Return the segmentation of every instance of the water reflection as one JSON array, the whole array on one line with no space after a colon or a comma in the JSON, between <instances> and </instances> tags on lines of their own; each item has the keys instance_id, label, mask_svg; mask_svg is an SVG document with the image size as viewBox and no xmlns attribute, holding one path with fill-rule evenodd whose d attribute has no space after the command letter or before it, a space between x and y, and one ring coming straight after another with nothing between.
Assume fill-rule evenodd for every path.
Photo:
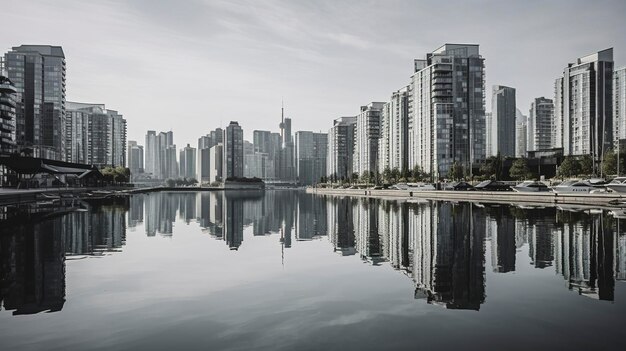
<instances>
[{"instance_id":1,"label":"water reflection","mask_svg":"<svg viewBox=\"0 0 626 351\"><path fill-rule=\"evenodd\" d=\"M108 202L106 203L82 204L88 208L68 213L64 210L33 211L27 208L0 223L0 302L5 310L13 311L14 315L59 311L63 308L65 301L65 259L79 258L90 256L99 256L118 251L124 245L126 227L125 214L128 208L125 202Z\"/></svg>"},{"instance_id":2,"label":"water reflection","mask_svg":"<svg viewBox=\"0 0 626 351\"><path fill-rule=\"evenodd\" d=\"M127 227L132 231L142 228L148 237L170 237L176 234L175 225L198 225L202 233L220 241L234 251L245 245L244 227L255 237L264 236L286 249L317 239L329 240L333 251L342 256L350 256L372 266L389 265L413 281L415 299L452 309L479 310L486 301L486 283L488 270L496 274L511 274L518 269L521 254L527 252L534 270L552 269L563 278L566 288L584 296L602 300L613 301L616 280L626 280L626 222L602 210L573 211L567 208L523 208L504 205L490 205L434 201L402 202L363 198L314 196L292 191L264 192L180 192L137 195L121 202L88 204L82 211L59 214L32 214L3 223L0 230L0 300L4 309L22 314L62 310L65 300L65 260L102 257L120 252L125 244Z\"/></svg>"}]
</instances>

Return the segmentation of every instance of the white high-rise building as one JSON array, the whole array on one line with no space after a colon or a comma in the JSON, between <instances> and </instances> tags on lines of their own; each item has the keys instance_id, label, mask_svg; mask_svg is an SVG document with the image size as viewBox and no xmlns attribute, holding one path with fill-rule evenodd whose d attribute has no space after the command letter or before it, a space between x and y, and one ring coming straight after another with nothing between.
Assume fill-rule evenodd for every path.
<instances>
[{"instance_id":1,"label":"white high-rise building","mask_svg":"<svg viewBox=\"0 0 626 351\"><path fill-rule=\"evenodd\" d=\"M515 149L516 147L515 157L525 157L527 150L527 126L528 120L527 116L523 115L519 109L516 109L516 136Z\"/></svg>"},{"instance_id":2,"label":"white high-rise building","mask_svg":"<svg viewBox=\"0 0 626 351\"><path fill-rule=\"evenodd\" d=\"M378 154L378 146L380 135L380 119L385 102L373 102L369 104L361 107L361 111L357 118L355 138L355 146L353 156L353 171L361 175L365 172L374 172L377 170Z\"/></svg>"},{"instance_id":3,"label":"white high-rise building","mask_svg":"<svg viewBox=\"0 0 626 351\"><path fill-rule=\"evenodd\" d=\"M461 165L470 173L473 163L484 160L486 154L485 129L484 84L484 60L480 54L478 45L462 44L447 44L428 54L424 60L415 60L414 71L411 81L409 99L409 169L418 166L435 178L445 177L454 163Z\"/></svg>"},{"instance_id":4,"label":"white high-rise building","mask_svg":"<svg viewBox=\"0 0 626 351\"><path fill-rule=\"evenodd\" d=\"M392 169L396 168L401 171L408 170L408 117L409 87L407 86L399 90L392 93L391 100L383 106L381 116L381 133L379 145L379 162L378 166L380 173L387 168Z\"/></svg>"},{"instance_id":5,"label":"white high-rise building","mask_svg":"<svg viewBox=\"0 0 626 351\"><path fill-rule=\"evenodd\" d=\"M612 133L613 121L613 49L609 48L577 59L565 68L562 76L555 81L555 109L554 146L562 147L565 155L591 155L594 160L594 170L598 169L605 150L612 145L614 138Z\"/></svg>"},{"instance_id":6,"label":"white high-rise building","mask_svg":"<svg viewBox=\"0 0 626 351\"><path fill-rule=\"evenodd\" d=\"M187 144L187 146L180 151L179 164L180 169L179 172L179 176L185 178L194 178L197 176L196 167L196 149Z\"/></svg>"},{"instance_id":7,"label":"white high-rise building","mask_svg":"<svg viewBox=\"0 0 626 351\"><path fill-rule=\"evenodd\" d=\"M623 145L626 141L626 67L622 67L615 70L613 82L613 99L614 103L613 110L613 123L614 147L617 151L618 147L622 153L623 151ZM621 140L622 145L619 144Z\"/></svg>"},{"instance_id":8,"label":"white high-rise building","mask_svg":"<svg viewBox=\"0 0 626 351\"><path fill-rule=\"evenodd\" d=\"M328 177L338 180L349 179L353 173L353 158L357 117L341 117L333 120L333 126L328 133L327 173Z\"/></svg>"},{"instance_id":9,"label":"white high-rise building","mask_svg":"<svg viewBox=\"0 0 626 351\"><path fill-rule=\"evenodd\" d=\"M554 142L554 128L553 124L554 118L554 105L552 100L540 96L539 98L535 98L530 107L529 114L527 132L527 150L529 151L546 150L555 147L557 147Z\"/></svg>"}]
</instances>

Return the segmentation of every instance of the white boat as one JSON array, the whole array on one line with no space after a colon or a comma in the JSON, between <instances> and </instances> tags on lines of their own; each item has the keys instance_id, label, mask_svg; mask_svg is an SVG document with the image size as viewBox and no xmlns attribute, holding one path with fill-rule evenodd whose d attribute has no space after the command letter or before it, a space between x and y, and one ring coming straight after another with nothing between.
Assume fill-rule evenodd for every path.
<instances>
[{"instance_id":1,"label":"white boat","mask_svg":"<svg viewBox=\"0 0 626 351\"><path fill-rule=\"evenodd\" d=\"M432 184L424 183L407 183L408 189L408 190L427 191L436 190L436 189Z\"/></svg>"},{"instance_id":2,"label":"white boat","mask_svg":"<svg viewBox=\"0 0 626 351\"><path fill-rule=\"evenodd\" d=\"M599 189L593 186L586 182L577 180L571 180L569 181L565 181L558 185L554 186L551 188L555 193L560 194L588 194L592 191Z\"/></svg>"},{"instance_id":3,"label":"white boat","mask_svg":"<svg viewBox=\"0 0 626 351\"><path fill-rule=\"evenodd\" d=\"M626 177L615 177L611 182L606 185L606 187L618 193L626 193Z\"/></svg>"},{"instance_id":4,"label":"white boat","mask_svg":"<svg viewBox=\"0 0 626 351\"><path fill-rule=\"evenodd\" d=\"M547 192L550 190L544 183L536 181L525 181L511 188L517 192Z\"/></svg>"}]
</instances>

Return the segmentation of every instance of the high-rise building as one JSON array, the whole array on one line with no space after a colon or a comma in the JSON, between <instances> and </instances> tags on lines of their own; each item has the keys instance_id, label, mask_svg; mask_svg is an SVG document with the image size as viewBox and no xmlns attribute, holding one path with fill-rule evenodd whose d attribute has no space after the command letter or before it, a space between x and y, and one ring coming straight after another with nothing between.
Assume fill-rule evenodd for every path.
<instances>
[{"instance_id":1,"label":"high-rise building","mask_svg":"<svg viewBox=\"0 0 626 351\"><path fill-rule=\"evenodd\" d=\"M609 48L577 59L574 63L569 63L563 72L563 76L555 80L555 119L555 137L554 146L563 148L564 155L591 155L594 160L594 171L598 167L605 150L610 147L613 141L612 129L613 125L613 49Z\"/></svg>"},{"instance_id":2,"label":"high-rise building","mask_svg":"<svg viewBox=\"0 0 626 351\"><path fill-rule=\"evenodd\" d=\"M178 177L178 166L176 150L176 146L173 142L173 131L161 132L157 135L155 131L148 131L146 135L145 166L145 173L150 174L153 179L166 179L170 178L174 179Z\"/></svg>"},{"instance_id":3,"label":"high-rise building","mask_svg":"<svg viewBox=\"0 0 626 351\"><path fill-rule=\"evenodd\" d=\"M493 85L492 104L491 123L486 125L488 132L489 130L490 140L488 139L487 144L491 146L491 149L487 148L487 156L495 156L499 154L503 157L511 157L515 156L515 139L516 99L516 92L514 88L500 85Z\"/></svg>"},{"instance_id":4,"label":"high-rise building","mask_svg":"<svg viewBox=\"0 0 626 351\"><path fill-rule=\"evenodd\" d=\"M70 162L96 165L101 168L107 166L116 167L121 166L126 168L126 121L118 111L107 109L104 104L96 104L72 102L67 102L64 133L66 140L64 141L65 153L64 159Z\"/></svg>"},{"instance_id":5,"label":"high-rise building","mask_svg":"<svg viewBox=\"0 0 626 351\"><path fill-rule=\"evenodd\" d=\"M383 106L381 116L381 129L379 145L379 162L378 166L380 173L387 168L392 169L397 169L401 171L408 169L408 117L409 87L407 86L399 90L392 93L390 102Z\"/></svg>"},{"instance_id":6,"label":"high-rise building","mask_svg":"<svg viewBox=\"0 0 626 351\"><path fill-rule=\"evenodd\" d=\"M299 183L303 185L309 185L318 183L322 176L326 176L327 157L328 147L328 134L324 133L316 133L308 131L298 131L295 135L296 170Z\"/></svg>"},{"instance_id":7,"label":"high-rise building","mask_svg":"<svg viewBox=\"0 0 626 351\"><path fill-rule=\"evenodd\" d=\"M552 100L542 97L538 97L532 102L530 107L527 128L527 150L530 151L544 150L549 149L555 146L553 142L553 137L554 105Z\"/></svg>"},{"instance_id":8,"label":"high-rise building","mask_svg":"<svg viewBox=\"0 0 626 351\"><path fill-rule=\"evenodd\" d=\"M194 178L197 176L196 167L196 148L191 147L188 143L187 146L180 151L179 164L180 169L179 172L179 176L185 178Z\"/></svg>"},{"instance_id":9,"label":"high-rise building","mask_svg":"<svg viewBox=\"0 0 626 351\"><path fill-rule=\"evenodd\" d=\"M10 154L16 151L16 136L15 132L16 124L16 96L17 90L11 81L2 70L0 65L0 154Z\"/></svg>"},{"instance_id":10,"label":"high-rise building","mask_svg":"<svg viewBox=\"0 0 626 351\"><path fill-rule=\"evenodd\" d=\"M244 160L244 149L243 130L236 121L231 121L229 125L226 128L224 134L224 146L223 150L224 154L223 161L223 179L227 180L230 178L243 178Z\"/></svg>"},{"instance_id":11,"label":"high-rise building","mask_svg":"<svg viewBox=\"0 0 626 351\"><path fill-rule=\"evenodd\" d=\"M16 115L16 95L17 91L15 87L2 69L2 63L0 59L0 156L12 154L16 151L15 131ZM9 173L7 169L4 165L0 165L0 187L3 186L9 182Z\"/></svg>"},{"instance_id":12,"label":"high-rise building","mask_svg":"<svg viewBox=\"0 0 626 351\"><path fill-rule=\"evenodd\" d=\"M328 133L327 173L330 178L337 180L350 179L353 173L353 158L357 117L341 117L334 120L333 126Z\"/></svg>"},{"instance_id":13,"label":"high-rise building","mask_svg":"<svg viewBox=\"0 0 626 351\"><path fill-rule=\"evenodd\" d=\"M224 163L223 161L224 153L223 144L219 143L211 147L209 152L210 154L210 159L209 161L210 165L210 169L209 182L213 183L214 182L223 182L223 167Z\"/></svg>"},{"instance_id":14,"label":"high-rise building","mask_svg":"<svg viewBox=\"0 0 626 351\"><path fill-rule=\"evenodd\" d=\"M516 109L516 134L515 147L516 151L515 153L515 157L525 157L527 150L527 124L528 118L524 115L523 115L519 109Z\"/></svg>"},{"instance_id":15,"label":"high-rise building","mask_svg":"<svg viewBox=\"0 0 626 351\"><path fill-rule=\"evenodd\" d=\"M620 152L625 151L623 146L626 141L626 66L615 70L613 82L613 124L614 144L614 148L620 150Z\"/></svg>"},{"instance_id":16,"label":"high-rise building","mask_svg":"<svg viewBox=\"0 0 626 351\"><path fill-rule=\"evenodd\" d=\"M274 133L267 131L255 130L253 133L253 144L255 153L263 154L264 162L264 169L260 172L264 175L261 178L265 180L277 180L279 177L279 162L281 150L281 138L280 133Z\"/></svg>"},{"instance_id":17,"label":"high-rise building","mask_svg":"<svg viewBox=\"0 0 626 351\"><path fill-rule=\"evenodd\" d=\"M13 83L17 89L16 124L16 141L18 150L22 153L49 159L64 160L65 156L65 97L66 65L63 51L60 46L36 45L21 45L6 53L4 57L4 64L8 77Z\"/></svg>"},{"instance_id":18,"label":"high-rise building","mask_svg":"<svg viewBox=\"0 0 626 351\"><path fill-rule=\"evenodd\" d=\"M144 172L152 175L153 177L156 176L157 171L157 167L159 154L156 139L156 131L147 131L145 139L145 145L144 168Z\"/></svg>"},{"instance_id":19,"label":"high-rise building","mask_svg":"<svg viewBox=\"0 0 626 351\"><path fill-rule=\"evenodd\" d=\"M353 171L361 175L367 172L375 172L378 168L378 155L380 132L380 123L382 111L385 104L384 102L373 102L369 104L361 107L360 113L357 117L355 133L355 146L353 152Z\"/></svg>"},{"instance_id":20,"label":"high-rise building","mask_svg":"<svg viewBox=\"0 0 626 351\"><path fill-rule=\"evenodd\" d=\"M200 182L210 182L210 149L218 143L222 143L223 139L223 131L221 128L217 128L206 135L202 136L198 139L197 160L197 180Z\"/></svg>"},{"instance_id":21,"label":"high-rise building","mask_svg":"<svg viewBox=\"0 0 626 351\"><path fill-rule=\"evenodd\" d=\"M137 141L128 141L127 161L131 174L131 178L134 178L140 174L144 173L144 149L142 145L138 145Z\"/></svg>"},{"instance_id":22,"label":"high-rise building","mask_svg":"<svg viewBox=\"0 0 626 351\"><path fill-rule=\"evenodd\" d=\"M294 163L294 145L291 130L291 119L284 117L284 108L281 108L281 123L279 124L281 140L281 146L279 154L278 167L278 178L282 181L291 182L295 181L296 173Z\"/></svg>"},{"instance_id":23,"label":"high-rise building","mask_svg":"<svg viewBox=\"0 0 626 351\"><path fill-rule=\"evenodd\" d=\"M473 164L484 159L486 154L485 130L484 83L484 60L480 54L478 45L462 44L445 44L433 52L428 54L424 60L415 60L414 69L410 87L409 130L409 168L418 166L436 178L445 177L454 163L461 165L469 172Z\"/></svg>"},{"instance_id":24,"label":"high-rise building","mask_svg":"<svg viewBox=\"0 0 626 351\"><path fill-rule=\"evenodd\" d=\"M166 146L163 150L163 158L161 163L162 167L161 179L175 179L179 177L177 157L177 149L175 144L171 144Z\"/></svg>"}]
</instances>

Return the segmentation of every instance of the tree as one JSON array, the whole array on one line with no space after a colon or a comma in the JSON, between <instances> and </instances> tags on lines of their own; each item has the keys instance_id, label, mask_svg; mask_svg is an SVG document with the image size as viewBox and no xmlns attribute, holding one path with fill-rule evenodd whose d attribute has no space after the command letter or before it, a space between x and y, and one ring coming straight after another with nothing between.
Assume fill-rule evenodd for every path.
<instances>
[{"instance_id":1,"label":"tree","mask_svg":"<svg viewBox=\"0 0 626 351\"><path fill-rule=\"evenodd\" d=\"M456 162L454 162L451 167L448 176L450 178L453 180L459 180L463 179L464 175L464 171L463 166L459 164Z\"/></svg>"},{"instance_id":2,"label":"tree","mask_svg":"<svg viewBox=\"0 0 626 351\"><path fill-rule=\"evenodd\" d=\"M593 174L594 172L594 163L593 158L589 155L584 155L580 158L579 162L580 166L580 174L589 175Z\"/></svg>"},{"instance_id":3,"label":"tree","mask_svg":"<svg viewBox=\"0 0 626 351\"><path fill-rule=\"evenodd\" d=\"M557 175L562 178L565 177L572 177L577 175L581 173L581 168L579 162L575 158L571 156L567 156L560 165L557 170Z\"/></svg>"},{"instance_id":4,"label":"tree","mask_svg":"<svg viewBox=\"0 0 626 351\"><path fill-rule=\"evenodd\" d=\"M616 174L617 159L616 155L613 151L609 149L604 154L602 166L602 170L604 175L612 175Z\"/></svg>"},{"instance_id":5,"label":"tree","mask_svg":"<svg viewBox=\"0 0 626 351\"><path fill-rule=\"evenodd\" d=\"M522 157L523 158L516 159L513 163L509 170L510 177L516 180L524 180L532 177L532 173L530 172L526 158Z\"/></svg>"},{"instance_id":6,"label":"tree","mask_svg":"<svg viewBox=\"0 0 626 351\"><path fill-rule=\"evenodd\" d=\"M393 183L397 183L400 175L400 172L398 168L396 167L391 170L391 175L392 181Z\"/></svg>"},{"instance_id":7,"label":"tree","mask_svg":"<svg viewBox=\"0 0 626 351\"><path fill-rule=\"evenodd\" d=\"M496 156L490 156L480 168L480 173L487 178L493 178L496 180L502 179L503 162L502 157L499 152Z\"/></svg>"},{"instance_id":8,"label":"tree","mask_svg":"<svg viewBox=\"0 0 626 351\"><path fill-rule=\"evenodd\" d=\"M171 187L169 188L175 187L176 183L177 182L173 179L170 178L166 180L166 183L167 187Z\"/></svg>"},{"instance_id":9,"label":"tree","mask_svg":"<svg viewBox=\"0 0 626 351\"><path fill-rule=\"evenodd\" d=\"M389 167L385 167L382 174L383 180L383 181L387 183L391 183L391 171Z\"/></svg>"},{"instance_id":10,"label":"tree","mask_svg":"<svg viewBox=\"0 0 626 351\"><path fill-rule=\"evenodd\" d=\"M360 181L363 183L369 183L370 181L370 172L366 170L365 172L364 170L361 176Z\"/></svg>"},{"instance_id":11,"label":"tree","mask_svg":"<svg viewBox=\"0 0 626 351\"><path fill-rule=\"evenodd\" d=\"M359 174L355 172L353 174L352 172L351 178L351 182L354 183L358 182L359 178Z\"/></svg>"}]
</instances>

